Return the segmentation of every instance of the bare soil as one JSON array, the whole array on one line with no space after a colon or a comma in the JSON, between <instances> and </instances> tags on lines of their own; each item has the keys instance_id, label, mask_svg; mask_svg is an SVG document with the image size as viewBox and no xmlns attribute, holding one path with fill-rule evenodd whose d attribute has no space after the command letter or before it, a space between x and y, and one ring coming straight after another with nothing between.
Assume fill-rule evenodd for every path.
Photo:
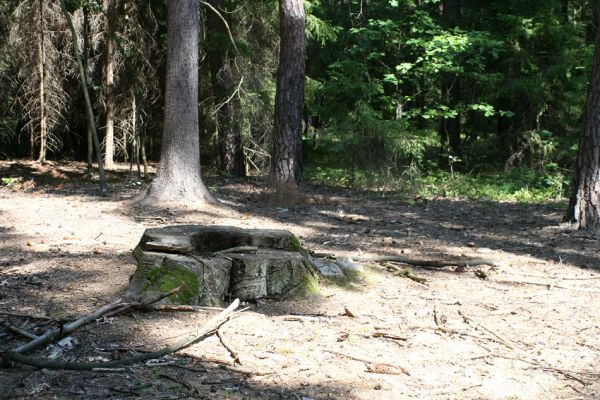
<instances>
[{"instance_id":1,"label":"bare soil","mask_svg":"<svg viewBox=\"0 0 600 400\"><path fill-rule=\"evenodd\" d=\"M238 353L242 365L235 365L230 354L215 336L169 357L117 371L87 372L36 369L18 364L0 370L0 398L176 399L600 399L600 255L597 238L559 226L564 204L532 205L444 200L397 200L385 193L345 191L306 186L301 193L269 193L260 182L207 179L210 188L222 202L218 206L139 209L135 201L145 186L123 165L109 173L111 190L107 198L98 197L96 183L84 179L84 165L76 163L39 165L21 161L0 163L0 178L18 178L0 186L0 320L40 334L54 320L87 313L123 295L135 267L131 252L146 228L177 224L218 224L252 228L283 228L296 233L310 250L347 255L399 255L423 260L458 261L486 258L499 266L430 269L409 266L413 274L428 280L423 284L399 275L379 264L368 264L365 279L345 287L323 284L321 296L297 301L262 300L221 327L227 344ZM98 320L72 335L72 346L44 348L33 354L63 360L109 360L163 347L203 323L218 311L204 310L193 312L137 312ZM24 343L24 339L0 329L0 352Z\"/></svg>"}]
</instances>

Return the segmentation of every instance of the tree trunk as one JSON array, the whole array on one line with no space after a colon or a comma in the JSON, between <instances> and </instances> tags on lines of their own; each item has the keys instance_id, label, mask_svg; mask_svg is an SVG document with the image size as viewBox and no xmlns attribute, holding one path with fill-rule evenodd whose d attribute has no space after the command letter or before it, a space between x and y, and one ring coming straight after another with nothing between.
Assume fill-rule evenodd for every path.
<instances>
[{"instance_id":1,"label":"tree trunk","mask_svg":"<svg viewBox=\"0 0 600 400\"><path fill-rule=\"evenodd\" d=\"M95 120L88 89L88 82L81 55L79 51L77 36L71 17L67 9L66 0L61 0L61 7L71 34L72 45L74 54L77 62L79 73L80 83L83 91L86 108L86 116L92 131L92 135L96 152L100 184L100 191L103 196L107 195L108 188L101 155L99 138L98 137L94 122Z\"/></svg>"},{"instance_id":2,"label":"tree trunk","mask_svg":"<svg viewBox=\"0 0 600 400\"><path fill-rule=\"evenodd\" d=\"M83 58L84 70L87 72L89 68L89 54L90 50L89 39L90 32L89 19L89 12L87 7L83 7L83 14L84 18L83 25ZM93 142L92 131L89 120L86 118L87 146L87 156L86 158L88 171L91 171L93 167Z\"/></svg>"},{"instance_id":3,"label":"tree trunk","mask_svg":"<svg viewBox=\"0 0 600 400\"><path fill-rule=\"evenodd\" d=\"M297 185L302 179L302 167L301 163L302 145L302 114L304 98L305 66L306 45L305 34L305 16L303 0L279 0L280 29L280 61L278 73L276 92L272 163L271 176L275 183Z\"/></svg>"},{"instance_id":4,"label":"tree trunk","mask_svg":"<svg viewBox=\"0 0 600 400\"><path fill-rule=\"evenodd\" d=\"M47 140L46 102L45 83L45 46L44 42L45 38L44 31L44 19L43 0L39 0L39 16L38 39L38 64L39 86L39 98L40 122L39 126L40 132L40 145L38 162L43 164L46 160Z\"/></svg>"},{"instance_id":5,"label":"tree trunk","mask_svg":"<svg viewBox=\"0 0 600 400\"><path fill-rule=\"evenodd\" d=\"M447 166L449 161L448 156L450 155L461 158L462 154L462 147L460 135L461 128L460 121L460 112L456 115L448 118L443 117L440 123L440 128L439 132L440 140L440 165ZM442 73L442 93L443 101L449 108L453 109L457 108L460 95L460 86L459 79L455 74L449 73ZM446 27L455 27L458 23L460 15L460 0L444 0L440 5L440 11L443 22Z\"/></svg>"},{"instance_id":6,"label":"tree trunk","mask_svg":"<svg viewBox=\"0 0 600 400\"><path fill-rule=\"evenodd\" d=\"M596 34L595 52L591 78L587 96L584 118L584 126L580 137L579 148L577 157L573 182L573 189L565 220L574 224L577 228L591 231L595 233L600 233L600 28ZM596 20L600 22L600 18Z\"/></svg>"},{"instance_id":7,"label":"tree trunk","mask_svg":"<svg viewBox=\"0 0 600 400\"><path fill-rule=\"evenodd\" d=\"M141 204L152 205L164 202L213 202L212 197L201 180L200 164L198 110L198 0L168 1L168 32L164 127L162 140L160 161L156 177Z\"/></svg>"},{"instance_id":8,"label":"tree trunk","mask_svg":"<svg viewBox=\"0 0 600 400\"><path fill-rule=\"evenodd\" d=\"M113 29L110 15L111 11L111 7L110 0L103 0L103 10L106 19L105 38L105 47L104 70L105 75L104 88L106 99L105 134L104 140L105 146L105 168L114 168L114 121L115 115L114 86L113 55L114 55L113 36Z\"/></svg>"},{"instance_id":9,"label":"tree trunk","mask_svg":"<svg viewBox=\"0 0 600 400\"><path fill-rule=\"evenodd\" d=\"M208 51L212 86L217 106L217 121L219 156L219 168L230 175L240 177L245 175L245 162L242 142L241 125L239 117L240 104L239 97L235 92L237 88L234 80L233 65L234 61L229 50L229 39L226 26L214 12L209 11L207 23L209 38ZM210 0L209 2L216 10L225 10L225 0Z\"/></svg>"}]
</instances>

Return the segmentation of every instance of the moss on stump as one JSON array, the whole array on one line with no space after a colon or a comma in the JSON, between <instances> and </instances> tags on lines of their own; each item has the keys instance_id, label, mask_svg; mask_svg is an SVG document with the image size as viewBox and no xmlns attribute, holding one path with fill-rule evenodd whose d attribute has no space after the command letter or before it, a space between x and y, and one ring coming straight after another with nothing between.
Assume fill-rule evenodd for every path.
<instances>
[{"instance_id":1,"label":"moss on stump","mask_svg":"<svg viewBox=\"0 0 600 400\"><path fill-rule=\"evenodd\" d=\"M290 298L318 293L318 280L316 270L309 258L307 250L302 247L298 238L288 231L276 230L241 229L235 227L186 225L146 230L140 242L133 252L139 266L130 281L129 293L143 298L184 286L183 290L161 301L165 303L213 306L219 306L234 298L253 300L265 297ZM232 252L220 253L232 249L239 249Z\"/></svg>"}]
</instances>

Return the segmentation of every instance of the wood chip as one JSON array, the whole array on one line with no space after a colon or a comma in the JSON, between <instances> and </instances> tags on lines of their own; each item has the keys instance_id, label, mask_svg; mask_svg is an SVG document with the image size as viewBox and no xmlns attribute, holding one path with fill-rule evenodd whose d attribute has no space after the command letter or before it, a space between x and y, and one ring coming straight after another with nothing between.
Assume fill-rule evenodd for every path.
<instances>
[{"instance_id":1,"label":"wood chip","mask_svg":"<svg viewBox=\"0 0 600 400\"><path fill-rule=\"evenodd\" d=\"M406 370L402 368L389 365L385 364L380 364L366 363L367 372L380 374L397 375L403 374L407 374Z\"/></svg>"}]
</instances>

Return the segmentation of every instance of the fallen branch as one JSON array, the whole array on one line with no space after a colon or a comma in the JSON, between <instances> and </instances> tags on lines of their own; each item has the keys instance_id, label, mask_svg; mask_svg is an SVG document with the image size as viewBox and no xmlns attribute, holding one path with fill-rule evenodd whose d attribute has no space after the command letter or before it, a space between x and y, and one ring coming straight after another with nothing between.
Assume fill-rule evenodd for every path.
<instances>
[{"instance_id":1,"label":"fallen branch","mask_svg":"<svg viewBox=\"0 0 600 400\"><path fill-rule=\"evenodd\" d=\"M452 266L466 268L477 266L487 265L499 268L500 265L491 260L483 259L477 259L466 261L440 260L442 261L434 260L422 260L396 256L356 256L351 258L356 261L373 262L394 262L417 266L435 268L443 268Z\"/></svg>"},{"instance_id":2,"label":"fallen branch","mask_svg":"<svg viewBox=\"0 0 600 400\"><path fill-rule=\"evenodd\" d=\"M497 268L501 268L500 264L488 259L475 259L466 261L446 260L422 260L398 256L355 256L350 258L354 261L371 262L375 262L379 263L384 262L395 262L410 265L424 267L434 268L438 269L448 267L457 267L466 268L487 265ZM330 253L313 253L312 256L318 258L338 259L343 257Z\"/></svg>"},{"instance_id":3,"label":"fallen branch","mask_svg":"<svg viewBox=\"0 0 600 400\"><path fill-rule=\"evenodd\" d=\"M26 338L32 340L34 340L38 338L38 336L28 331L21 328L15 326L6 321L2 321L0 324L5 330L9 332Z\"/></svg>"},{"instance_id":4,"label":"fallen branch","mask_svg":"<svg viewBox=\"0 0 600 400\"><path fill-rule=\"evenodd\" d=\"M143 307L154 303L182 290L184 287L179 287L143 303L129 303L126 298L122 298L104 306L91 313L81 317L73 322L64 325L59 328L49 329L44 335L40 336L33 340L16 348L12 353L25 353L40 347L48 343L58 337L71 333L81 327L103 316L114 315L136 307Z\"/></svg>"},{"instance_id":5,"label":"fallen branch","mask_svg":"<svg viewBox=\"0 0 600 400\"><path fill-rule=\"evenodd\" d=\"M600 290L595 289L591 288L581 288L558 285L553 283L533 282L534 281L517 280L491 280L488 282L500 283L498 284L517 285L529 285L546 287L548 289L557 288L567 290L571 290L590 293L600 293Z\"/></svg>"},{"instance_id":6,"label":"fallen branch","mask_svg":"<svg viewBox=\"0 0 600 400\"><path fill-rule=\"evenodd\" d=\"M239 305L239 301L237 298L230 306L204 324L194 333L190 333L174 344L166 347L158 351L139 355L123 359L105 362L86 362L82 363L58 361L31 357L15 352L8 352L4 354L7 359L39 368L77 370L94 370L121 367L146 361L152 359L156 359L183 349L203 340L217 332L220 326L229 320L227 318Z\"/></svg>"},{"instance_id":7,"label":"fallen branch","mask_svg":"<svg viewBox=\"0 0 600 400\"><path fill-rule=\"evenodd\" d=\"M514 350L514 346L510 344L508 340L502 337L493 331L486 327L480 323L467 316L460 310L458 310L459 315L461 316L466 323L476 328L480 328L487 332L493 336L502 344L512 350Z\"/></svg>"}]
</instances>

